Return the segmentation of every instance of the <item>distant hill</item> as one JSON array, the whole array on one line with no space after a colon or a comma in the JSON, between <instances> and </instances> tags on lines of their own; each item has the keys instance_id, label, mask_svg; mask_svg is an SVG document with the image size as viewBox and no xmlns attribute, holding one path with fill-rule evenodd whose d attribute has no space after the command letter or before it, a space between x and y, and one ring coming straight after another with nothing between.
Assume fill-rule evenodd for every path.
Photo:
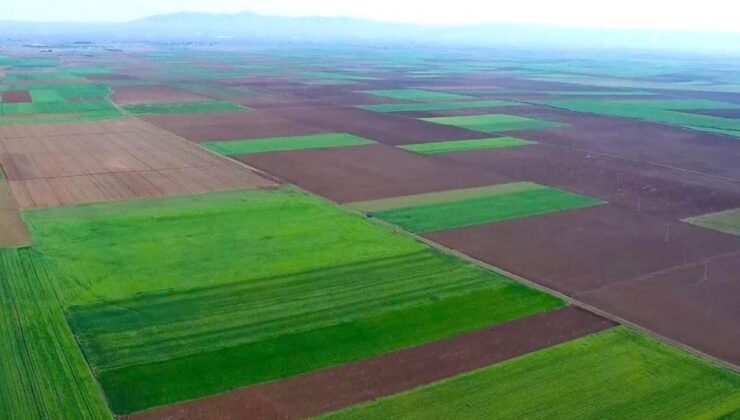
<instances>
[{"instance_id":1,"label":"distant hill","mask_svg":"<svg viewBox=\"0 0 740 420\"><path fill-rule=\"evenodd\" d=\"M264 16L251 13L227 14L178 13L150 17L125 23L97 23L93 24L65 23L40 23L0 21L0 38L42 42L52 40L87 38L111 41L182 41L259 42L263 41L284 42L311 42L451 45L466 45L491 47L548 48L621 48L655 50L672 50L740 53L740 33L722 33L675 31L627 30L607 30L519 24L494 24L459 26L431 26L391 23L348 18L305 17L299 18Z\"/></svg>"}]
</instances>

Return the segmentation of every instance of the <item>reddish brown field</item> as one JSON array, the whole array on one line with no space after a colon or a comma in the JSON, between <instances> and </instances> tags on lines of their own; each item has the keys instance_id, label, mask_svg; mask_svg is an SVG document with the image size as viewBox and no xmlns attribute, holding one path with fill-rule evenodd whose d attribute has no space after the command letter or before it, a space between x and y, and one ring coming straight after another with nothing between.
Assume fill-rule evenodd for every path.
<instances>
[{"instance_id":1,"label":"reddish brown field","mask_svg":"<svg viewBox=\"0 0 740 420\"><path fill-rule=\"evenodd\" d=\"M328 132L318 127L296 121L274 111L252 111L248 112L215 114L171 115L148 116L144 120L187 139L196 142L227 140L318 134Z\"/></svg>"},{"instance_id":2,"label":"reddish brown field","mask_svg":"<svg viewBox=\"0 0 740 420\"><path fill-rule=\"evenodd\" d=\"M429 234L429 239L568 295L577 297L581 295L600 292L606 294L622 285L637 287L647 278L694 264L700 264L719 255L740 253L740 242L733 236L697 227L681 222L664 220L656 216L611 204L597 207ZM735 352L737 347L729 347L726 334L714 334L709 331L683 322L686 318L706 316L706 308L699 304L701 300L698 296L693 305L685 305L685 311L678 317L672 305L652 306L654 295L633 293L633 302L623 306L620 315L625 319L647 327L653 320L666 320L674 331L681 331L684 336L690 336L698 349L719 357ZM721 288L705 288L707 294L717 293L713 297L714 310L721 312L736 309L736 299L722 293ZM661 295L676 293L673 287L684 287L679 283L665 281ZM728 329L737 335L737 324ZM640 310L633 314L629 308Z\"/></svg>"},{"instance_id":3,"label":"reddish brown field","mask_svg":"<svg viewBox=\"0 0 740 420\"><path fill-rule=\"evenodd\" d=\"M20 208L35 208L145 197L165 196L244 188L274 186L273 182L234 163L212 154L170 133L136 122L119 121L106 123L83 123L62 125L58 131L54 126L14 126L12 131L8 128L0 140L0 160L14 195ZM54 133L77 133L55 135Z\"/></svg>"},{"instance_id":4,"label":"reddish brown field","mask_svg":"<svg viewBox=\"0 0 740 420\"><path fill-rule=\"evenodd\" d=\"M510 178L489 172L467 168L431 159L382 144L375 144L366 146L254 154L236 156L237 159L305 189L338 202L344 203L487 185L510 182Z\"/></svg>"},{"instance_id":5,"label":"reddish brown field","mask_svg":"<svg viewBox=\"0 0 740 420\"><path fill-rule=\"evenodd\" d=\"M29 91L25 90L18 90L16 91L5 91L0 94L2 98L2 103L31 103L32 101Z\"/></svg>"},{"instance_id":6,"label":"reddish brown field","mask_svg":"<svg viewBox=\"0 0 740 420\"><path fill-rule=\"evenodd\" d=\"M173 405L128 416L132 420L221 419L301 419L332 411L356 404L407 390L470 371L612 327L613 323L577 308L569 307L547 313L536 315L478 331L391 353L378 357L284 380L233 391L218 396Z\"/></svg>"},{"instance_id":7,"label":"reddish brown field","mask_svg":"<svg viewBox=\"0 0 740 420\"><path fill-rule=\"evenodd\" d=\"M113 89L112 100L119 105L130 105L160 103L172 103L199 102L208 101L209 98L185 91L179 90L175 88L163 86L134 86L132 87L117 87Z\"/></svg>"}]
</instances>

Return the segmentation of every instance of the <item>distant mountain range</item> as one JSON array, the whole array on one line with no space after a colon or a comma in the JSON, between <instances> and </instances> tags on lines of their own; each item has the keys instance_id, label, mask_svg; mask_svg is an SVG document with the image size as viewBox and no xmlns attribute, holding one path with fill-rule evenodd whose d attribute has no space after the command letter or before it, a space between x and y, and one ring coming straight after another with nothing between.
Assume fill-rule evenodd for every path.
<instances>
[{"instance_id":1,"label":"distant mountain range","mask_svg":"<svg viewBox=\"0 0 740 420\"><path fill-rule=\"evenodd\" d=\"M382 22L348 18L303 17L299 18L264 16L251 13L227 14L178 13L154 16L125 23L51 23L0 21L0 39L11 39L29 42L45 42L67 40L170 42L175 41L216 42L295 42L370 43L412 45L426 44L435 45L463 45L493 47L546 48L585 48L701 51L740 53L740 33L637 30L611 30L519 24L491 24L460 26L429 26Z\"/></svg>"}]
</instances>

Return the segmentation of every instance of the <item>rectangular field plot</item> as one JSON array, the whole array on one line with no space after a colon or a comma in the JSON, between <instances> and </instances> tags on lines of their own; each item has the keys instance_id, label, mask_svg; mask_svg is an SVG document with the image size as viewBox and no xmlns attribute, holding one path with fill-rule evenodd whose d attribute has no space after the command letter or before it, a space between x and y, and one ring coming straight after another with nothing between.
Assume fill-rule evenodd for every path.
<instances>
[{"instance_id":1,"label":"rectangular field plot","mask_svg":"<svg viewBox=\"0 0 740 420\"><path fill-rule=\"evenodd\" d=\"M373 141L360 137L349 134L339 133L334 133L330 134L321 134L305 136L282 137L242 140L211 142L200 143L205 147L218 153L229 156L232 155L249 154L296 150L317 149L357 146L373 144Z\"/></svg>"},{"instance_id":2,"label":"rectangular field plot","mask_svg":"<svg viewBox=\"0 0 740 420\"><path fill-rule=\"evenodd\" d=\"M166 103L131 105L123 107L128 112L135 115L156 114L184 114L201 113L224 112L229 112L246 111L248 108L236 105L229 102L211 101L205 102Z\"/></svg>"},{"instance_id":3,"label":"rectangular field plot","mask_svg":"<svg viewBox=\"0 0 740 420\"><path fill-rule=\"evenodd\" d=\"M518 138L510 137L499 137L496 138L447 141L406 145L398 146L402 149L421 154L436 154L476 150L516 147L533 144L533 142Z\"/></svg>"},{"instance_id":4,"label":"rectangular field plot","mask_svg":"<svg viewBox=\"0 0 740 420\"><path fill-rule=\"evenodd\" d=\"M434 102L443 101L447 102L463 100L471 100L476 98L472 96L451 93L427 90L419 89L391 89L387 90L368 90L362 92L372 95L396 99L423 102Z\"/></svg>"},{"instance_id":5,"label":"rectangular field plot","mask_svg":"<svg viewBox=\"0 0 740 420\"><path fill-rule=\"evenodd\" d=\"M385 104L363 105L358 107L360 108L376 112L388 113L397 112L426 111L436 111L449 110L464 109L487 108L518 105L517 103L503 100L470 100L459 102L442 102L420 103L392 104Z\"/></svg>"},{"instance_id":6,"label":"rectangular field plot","mask_svg":"<svg viewBox=\"0 0 740 420\"><path fill-rule=\"evenodd\" d=\"M115 412L122 413L213 394L239 387L278 379L368 357L481 328L563 306L563 302L508 279L430 249L421 243L391 232L311 196L289 190L231 192L160 200L143 200L23 212L40 252L53 256L53 262L78 285L65 291L70 323Z\"/></svg>"},{"instance_id":7,"label":"rectangular field plot","mask_svg":"<svg viewBox=\"0 0 740 420\"><path fill-rule=\"evenodd\" d=\"M720 231L731 234L740 236L740 208L731 210L684 219L687 222L699 226Z\"/></svg>"},{"instance_id":8,"label":"rectangular field plot","mask_svg":"<svg viewBox=\"0 0 740 420\"><path fill-rule=\"evenodd\" d=\"M426 194L418 198L412 197L400 198L397 203L406 202L399 207L390 207L369 213L370 215L394 224L414 233L425 233L538 215L597 205L604 202L593 198L535 184L524 182L491 187L484 189L475 189L471 194L465 191L441 193L441 197L435 199L434 194ZM364 204L373 206L372 202Z\"/></svg>"},{"instance_id":9,"label":"rectangular field plot","mask_svg":"<svg viewBox=\"0 0 740 420\"><path fill-rule=\"evenodd\" d=\"M464 128L477 131L488 132L497 132L538 129L564 127L566 124L552 121L537 119L505 114L489 114L486 115L422 118L425 121Z\"/></svg>"},{"instance_id":10,"label":"rectangular field plot","mask_svg":"<svg viewBox=\"0 0 740 420\"><path fill-rule=\"evenodd\" d=\"M625 328L619 327L614 329L562 344L434 384L327 415L321 419L364 419L419 418L450 419L508 418L611 419L664 417L673 419L730 418L740 410L740 375L716 366Z\"/></svg>"}]
</instances>

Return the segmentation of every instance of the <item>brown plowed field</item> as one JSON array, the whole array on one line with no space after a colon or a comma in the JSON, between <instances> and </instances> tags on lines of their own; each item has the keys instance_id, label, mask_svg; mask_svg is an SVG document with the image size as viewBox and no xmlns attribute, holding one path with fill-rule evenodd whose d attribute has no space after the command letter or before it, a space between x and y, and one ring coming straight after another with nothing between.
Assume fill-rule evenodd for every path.
<instances>
[{"instance_id":1,"label":"brown plowed field","mask_svg":"<svg viewBox=\"0 0 740 420\"><path fill-rule=\"evenodd\" d=\"M563 309L533 316L466 334L391 353L378 357L271 383L233 391L217 396L173 405L128 416L131 420L219 419L299 419L317 415L414 388L486 366L609 328L615 324L573 306Z\"/></svg>"},{"instance_id":2,"label":"brown plowed field","mask_svg":"<svg viewBox=\"0 0 740 420\"><path fill-rule=\"evenodd\" d=\"M114 102L120 105L135 105L140 104L163 103L201 102L210 100L209 98L189 92L166 86L130 86L128 87L115 87L111 97Z\"/></svg>"},{"instance_id":3,"label":"brown plowed field","mask_svg":"<svg viewBox=\"0 0 740 420\"><path fill-rule=\"evenodd\" d=\"M434 241L531 280L569 295L584 292L726 253L740 251L740 238L676 221L667 221L650 214L610 204L600 206L435 233L425 235Z\"/></svg>"},{"instance_id":4,"label":"brown plowed field","mask_svg":"<svg viewBox=\"0 0 740 420\"><path fill-rule=\"evenodd\" d=\"M511 182L507 177L488 172L466 168L421 156L382 144L375 144L365 146L239 155L236 159L332 200L343 203L376 199Z\"/></svg>"},{"instance_id":5,"label":"brown plowed field","mask_svg":"<svg viewBox=\"0 0 740 420\"><path fill-rule=\"evenodd\" d=\"M646 165L623 159L591 154L587 152L541 144L529 147L463 152L438 155L439 159L466 167L493 171L514 179L531 181L593 196L613 203L675 219L740 207L740 184L714 177L657 166Z\"/></svg>"},{"instance_id":6,"label":"brown plowed field","mask_svg":"<svg viewBox=\"0 0 740 420\"><path fill-rule=\"evenodd\" d=\"M329 132L345 132L390 145L412 144L444 140L473 139L490 137L490 134L456 127L432 123L400 115L380 113L349 107L333 107L329 108L284 110L278 112L292 120L308 125L319 127Z\"/></svg>"},{"instance_id":7,"label":"brown plowed field","mask_svg":"<svg viewBox=\"0 0 740 420\"><path fill-rule=\"evenodd\" d=\"M32 101L29 91L25 90L19 90L17 91L5 91L0 94L2 98L2 102L7 104L14 103L31 103Z\"/></svg>"},{"instance_id":8,"label":"brown plowed field","mask_svg":"<svg viewBox=\"0 0 740 420\"><path fill-rule=\"evenodd\" d=\"M27 246L31 244L31 239L26 227L18 212L18 207L6 179L0 179L0 248Z\"/></svg>"},{"instance_id":9,"label":"brown plowed field","mask_svg":"<svg viewBox=\"0 0 740 420\"><path fill-rule=\"evenodd\" d=\"M740 306L737 301L740 294L740 253L710 259L706 264L700 263L671 270L637 281L623 282L613 286L577 295L579 299L616 315L630 320L663 335L667 336L719 358L740 366L740 326L737 321L740 317Z\"/></svg>"},{"instance_id":10,"label":"brown plowed field","mask_svg":"<svg viewBox=\"0 0 740 420\"><path fill-rule=\"evenodd\" d=\"M294 136L324 133L328 131L321 128L299 122L273 111L252 111L240 113L181 115L169 115L149 116L144 119L148 122L194 142L274 137Z\"/></svg>"},{"instance_id":11,"label":"brown plowed field","mask_svg":"<svg viewBox=\"0 0 740 420\"><path fill-rule=\"evenodd\" d=\"M677 278L675 284L671 275L695 264L703 266L704 260L740 253L740 238L674 221L667 221L646 213L608 204L597 207L429 234L425 236L434 241L568 295L580 297L598 307L644 327L656 330L715 356L727 359L728 354L737 354L736 342L725 335L729 329L739 330L731 317L713 327L701 326L701 321L718 320L729 311L737 311L736 294L726 294L736 286L708 285L692 288L696 295L692 295L691 283ZM739 271L729 272L730 283L737 285Z\"/></svg>"},{"instance_id":12,"label":"brown plowed field","mask_svg":"<svg viewBox=\"0 0 740 420\"><path fill-rule=\"evenodd\" d=\"M50 135L39 127L29 129L26 136L16 137L24 132L19 129L6 138L0 138L0 162L20 208L36 208L143 197L177 195L231 189L274 186L273 182L234 163L212 154L170 133L132 121L128 131L125 122L113 123L91 123L68 125L60 131L95 133L87 134ZM113 126L111 132L105 132L106 128Z\"/></svg>"},{"instance_id":13,"label":"brown plowed field","mask_svg":"<svg viewBox=\"0 0 740 420\"><path fill-rule=\"evenodd\" d=\"M559 114L558 120L571 124L567 127L513 132L509 134L528 139L551 144L618 156L650 164L656 164L740 180L740 150L737 146L737 140L724 136L705 133L647 122L616 118L554 111L539 111L540 114ZM529 116L523 110L516 115Z\"/></svg>"}]
</instances>

